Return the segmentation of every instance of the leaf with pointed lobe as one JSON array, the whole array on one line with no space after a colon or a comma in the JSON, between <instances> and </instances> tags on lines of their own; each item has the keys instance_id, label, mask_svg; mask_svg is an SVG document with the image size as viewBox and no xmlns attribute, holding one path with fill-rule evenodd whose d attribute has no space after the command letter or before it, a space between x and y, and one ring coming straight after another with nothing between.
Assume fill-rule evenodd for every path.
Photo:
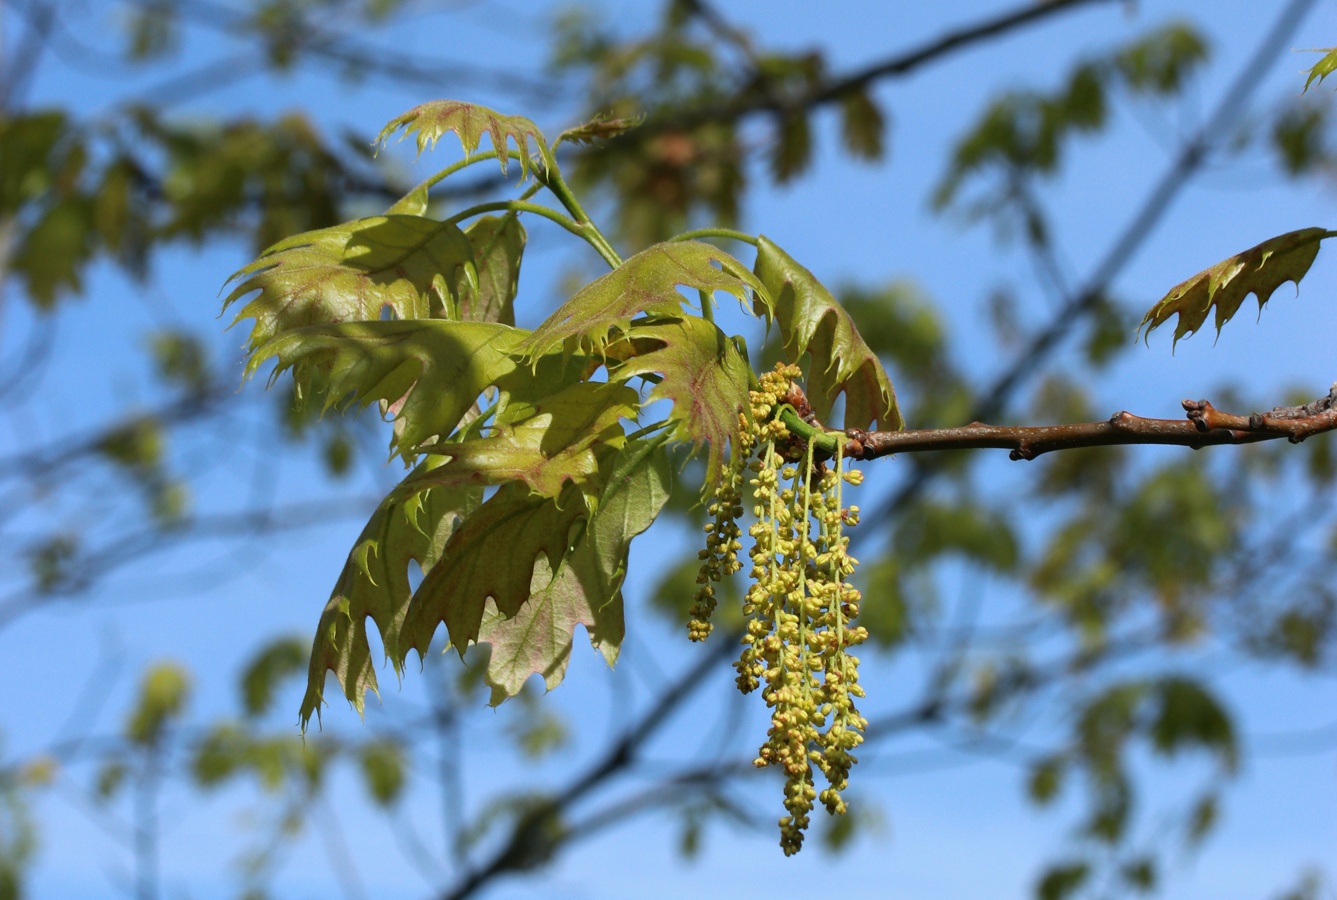
<instances>
[{"instance_id":1,"label":"leaf with pointed lobe","mask_svg":"<svg viewBox=\"0 0 1337 900\"><path fill-rule=\"evenodd\" d=\"M706 482L709 486L721 472L726 446L739 437L739 415L748 409L750 366L740 351L715 324L699 317L671 318L631 326L628 339L609 347L609 356L621 359L609 375L623 381L638 375L660 375L647 400L667 399L673 404L667 418L674 424L673 437L708 447Z\"/></svg>"},{"instance_id":2,"label":"leaf with pointed lobe","mask_svg":"<svg viewBox=\"0 0 1337 900\"><path fill-rule=\"evenodd\" d=\"M524 117L503 115L485 107L458 101L440 100L421 104L389 121L378 136L375 143L382 144L402 128L405 136L416 135L417 153L435 147L438 140L448 132L455 132L461 142L466 158L477 150L484 134L488 134L504 175L508 169L508 141L513 140L519 153L523 179L528 177L533 161L529 140L536 142L541 166L547 168L550 153L544 136L533 122Z\"/></svg>"},{"instance_id":3,"label":"leaf with pointed lobe","mask_svg":"<svg viewBox=\"0 0 1337 900\"><path fill-rule=\"evenodd\" d=\"M410 567L415 564L424 572L436 563L451 532L481 503L483 488L470 483L451 484L439 479L431 488L405 495L394 492L379 505L355 542L319 622L310 655L307 689L298 715L303 729L323 705L326 674L333 671L345 697L361 714L367 690L377 691L377 679L367 632L369 618L380 633L385 655L399 673L404 654L400 649L400 631L412 594L409 577ZM416 469L411 478L442 465L439 459L428 459Z\"/></svg>"},{"instance_id":4,"label":"leaf with pointed lobe","mask_svg":"<svg viewBox=\"0 0 1337 900\"><path fill-rule=\"evenodd\" d=\"M624 436L619 420L636 416L639 398L636 392L625 385L596 382L578 382L537 401L534 414L517 422L496 424L487 428L488 435L463 441L435 444L429 450L434 456L449 457L449 463L404 480L396 491L405 493L423 489L443 479L455 484L468 477L488 486L520 481L542 496L557 497L567 482L585 483L597 474L596 446L620 446Z\"/></svg>"},{"instance_id":5,"label":"leaf with pointed lobe","mask_svg":"<svg viewBox=\"0 0 1337 900\"><path fill-rule=\"evenodd\" d=\"M1180 283L1145 314L1139 328L1146 327L1146 336L1174 315L1178 316L1174 337L1175 342L1198 329L1214 306L1216 332L1235 314L1246 297L1252 292L1257 298L1260 311L1277 287L1289 280L1297 285L1308 271L1317 255L1321 241L1332 233L1316 227L1298 230L1271 238L1250 249L1234 255Z\"/></svg>"},{"instance_id":6,"label":"leaf with pointed lobe","mask_svg":"<svg viewBox=\"0 0 1337 900\"><path fill-rule=\"evenodd\" d=\"M237 313L233 324L243 318L255 319L248 345L253 353L272 339L296 328L354 321L377 321L386 313L398 319L422 319L434 315L452 318L454 285L460 272L469 281L476 281L473 247L456 225L404 214L363 219L291 237L267 249L259 258L230 277L227 283L238 282L222 304L224 309L258 291Z\"/></svg>"},{"instance_id":7,"label":"leaf with pointed lobe","mask_svg":"<svg viewBox=\"0 0 1337 900\"><path fill-rule=\"evenodd\" d=\"M1326 48L1325 55L1319 61L1309 68L1309 74L1304 86L1304 92L1315 82L1321 85L1325 79L1337 69L1337 48Z\"/></svg>"},{"instance_id":8,"label":"leaf with pointed lobe","mask_svg":"<svg viewBox=\"0 0 1337 900\"><path fill-rule=\"evenodd\" d=\"M556 499L534 493L524 483L512 482L502 486L452 533L437 563L425 576L411 600L402 631L402 653L411 647L425 657L438 625L445 623L451 644L461 653L478 639L486 605L490 599L503 617L514 617L529 598L537 560L544 556L549 571L555 570L568 550L568 538L576 522L588 512L587 499L581 489L570 483Z\"/></svg>"},{"instance_id":9,"label":"leaf with pointed lobe","mask_svg":"<svg viewBox=\"0 0 1337 900\"><path fill-rule=\"evenodd\" d=\"M517 293L519 272L527 239L526 231L514 214L499 217L483 216L473 221L464 232L472 247L476 278L476 286L458 282L456 290L460 298L460 318L467 321L486 321L514 325L515 320L513 303Z\"/></svg>"},{"instance_id":10,"label":"leaf with pointed lobe","mask_svg":"<svg viewBox=\"0 0 1337 900\"><path fill-rule=\"evenodd\" d=\"M760 236L754 270L774 301L774 318L779 325L787 360L797 363L805 354L810 354L812 362L807 378L807 395L818 418L826 418L839 394L845 393L844 428L868 428L875 420L880 430L897 430L904 426L892 385L877 355L867 346L847 312L814 275L764 236Z\"/></svg>"},{"instance_id":11,"label":"leaf with pointed lobe","mask_svg":"<svg viewBox=\"0 0 1337 900\"><path fill-rule=\"evenodd\" d=\"M648 529L669 496L671 475L667 454L662 452L666 436L630 441L617 452L603 452L605 480L597 501L555 572L543 556L536 561L530 598L509 618L502 615L494 603L487 606L479 632L479 641L491 644L491 654L485 678L492 687L491 705L495 706L519 692L530 675L541 674L549 691L561 682L571 656L575 625L584 625L593 647L601 652L610 667L616 662L624 632L621 586L627 570L628 551L633 538Z\"/></svg>"},{"instance_id":12,"label":"leaf with pointed lobe","mask_svg":"<svg viewBox=\"0 0 1337 900\"><path fill-rule=\"evenodd\" d=\"M712 304L715 291L730 293L745 304L751 294L755 310L768 310L771 302L761 282L731 255L702 242L686 241L656 244L627 259L621 266L582 288L534 330L520 351L533 358L572 343L597 355L608 343L629 330L633 319L642 316L683 318L687 299L678 290L679 285L705 292Z\"/></svg>"},{"instance_id":13,"label":"leaf with pointed lobe","mask_svg":"<svg viewBox=\"0 0 1337 900\"><path fill-rule=\"evenodd\" d=\"M260 347L247 365L247 377L271 357L277 364L272 377L289 368L301 387L325 396L326 407L337 404L352 405L359 409L379 400L385 402L394 413L396 427L391 446L408 461L433 439L443 440L453 432L483 391L517 370L515 349L528 332L498 323L427 320L410 321L373 321L314 326L290 331Z\"/></svg>"}]
</instances>

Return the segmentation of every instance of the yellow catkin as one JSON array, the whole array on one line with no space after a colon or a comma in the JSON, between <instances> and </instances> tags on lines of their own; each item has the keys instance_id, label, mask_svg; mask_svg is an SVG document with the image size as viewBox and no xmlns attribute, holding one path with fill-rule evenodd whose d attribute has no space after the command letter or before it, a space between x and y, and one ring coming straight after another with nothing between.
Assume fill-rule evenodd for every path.
<instances>
[{"instance_id":1,"label":"yellow catkin","mask_svg":"<svg viewBox=\"0 0 1337 900\"><path fill-rule=\"evenodd\" d=\"M839 454L832 468L814 461L814 447L795 443L776 413L800 373L797 367L782 365L760 377L759 389L751 393L751 416L740 416L741 437L708 508L707 539L688 631L693 640L705 640L711 629L709 618L717 602L715 585L744 567L738 557L744 481L751 493L750 585L742 605L747 624L736 666L738 688L745 694L762 687L762 697L771 711L771 725L754 761L758 767L776 767L783 771L785 816L780 819L781 845L787 856L800 850L814 803L820 801L830 814L845 813L844 790L867 724L853 702L864 695L858 683L858 659L847 651L867 639L866 630L854 623L861 597L846 580L858 562L849 556L845 529L858 523L858 507L843 507L842 484L860 484L861 472L845 469ZM822 773L828 787L817 792L813 765Z\"/></svg>"}]
</instances>

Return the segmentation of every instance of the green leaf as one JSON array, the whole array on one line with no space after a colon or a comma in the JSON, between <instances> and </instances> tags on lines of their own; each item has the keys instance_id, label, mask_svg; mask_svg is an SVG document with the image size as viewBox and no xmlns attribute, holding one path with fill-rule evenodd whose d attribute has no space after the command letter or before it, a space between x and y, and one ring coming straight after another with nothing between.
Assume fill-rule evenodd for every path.
<instances>
[{"instance_id":1,"label":"green leaf","mask_svg":"<svg viewBox=\"0 0 1337 900\"><path fill-rule=\"evenodd\" d=\"M778 120L775 142L771 150L770 164L772 176L776 182L782 184L802 173L811 164L812 152L811 128L807 115L801 111L783 115Z\"/></svg>"},{"instance_id":2,"label":"green leaf","mask_svg":"<svg viewBox=\"0 0 1337 900\"><path fill-rule=\"evenodd\" d=\"M760 236L754 270L774 301L774 316L780 328L787 359L794 363L810 353L812 362L807 379L808 397L818 418L828 416L839 393L845 393L844 428L867 428L875 421L881 430L898 430L904 426L891 383L880 361L864 341L847 312L810 271L800 265L766 237Z\"/></svg>"},{"instance_id":3,"label":"green leaf","mask_svg":"<svg viewBox=\"0 0 1337 900\"><path fill-rule=\"evenodd\" d=\"M528 332L498 323L423 320L415 321L372 321L308 327L289 332L263 345L247 364L247 376L271 357L278 361L273 376L290 367L299 386L324 394L326 406L350 402L361 408L375 401L385 401L395 416L396 427L392 445L408 461L431 439L444 439L453 431L484 390L516 371L515 348ZM528 379L523 369L517 378Z\"/></svg>"},{"instance_id":4,"label":"green leaf","mask_svg":"<svg viewBox=\"0 0 1337 900\"><path fill-rule=\"evenodd\" d=\"M528 357L539 357L568 342L578 343L581 348L599 353L619 334L626 334L637 315L683 318L686 299L676 288L681 285L711 294L723 290L745 303L751 290L756 309L769 309L770 300L760 281L732 256L708 244L692 241L656 244L628 259L616 269L584 287L543 322L520 349Z\"/></svg>"},{"instance_id":5,"label":"green leaf","mask_svg":"<svg viewBox=\"0 0 1337 900\"><path fill-rule=\"evenodd\" d=\"M366 691L378 689L366 624L369 617L380 631L385 652L398 671L404 654L399 649L400 630L411 596L408 568L415 563L424 571L434 565L457 522L478 507L482 496L482 487L443 484L405 497L394 492L381 503L355 542L318 624L310 658L307 689L298 715L303 728L322 706L326 672L334 672L346 698L361 714ZM428 460L420 466L415 475L441 464L438 460Z\"/></svg>"},{"instance_id":6,"label":"green leaf","mask_svg":"<svg viewBox=\"0 0 1337 900\"><path fill-rule=\"evenodd\" d=\"M282 638L265 645L248 663L241 680L241 690L244 709L248 716L261 716L270 709L278 683L288 676L300 671L310 658L304 641L294 638Z\"/></svg>"},{"instance_id":7,"label":"green leaf","mask_svg":"<svg viewBox=\"0 0 1337 900\"><path fill-rule=\"evenodd\" d=\"M439 561L427 574L410 601L402 632L403 647L416 649L421 657L426 655L438 625L445 623L450 641L461 653L477 639L487 602L490 597L503 617L514 617L532 593L537 558L546 557L547 571L555 571L566 553L571 529L588 511L586 498L578 488L570 484L557 498L540 496L521 483L510 483L502 486L452 532Z\"/></svg>"},{"instance_id":8,"label":"green leaf","mask_svg":"<svg viewBox=\"0 0 1337 900\"><path fill-rule=\"evenodd\" d=\"M667 399L673 403L668 418L674 425L674 438L708 446L706 484L710 484L719 476L727 443L738 438L740 413L748 409L750 367L740 351L716 325L695 315L684 319L661 320L631 328L628 339L608 348L610 357L628 356L624 362L614 367L610 376L620 380L653 373L662 376L649 394L648 401Z\"/></svg>"},{"instance_id":9,"label":"green leaf","mask_svg":"<svg viewBox=\"0 0 1337 900\"><path fill-rule=\"evenodd\" d=\"M188 673L177 664L164 662L156 664L147 670L141 682L137 702L126 725L126 736L136 744L150 744L156 742L169 720L177 717L182 713L190 693L190 679Z\"/></svg>"},{"instance_id":10,"label":"green leaf","mask_svg":"<svg viewBox=\"0 0 1337 900\"><path fill-rule=\"evenodd\" d=\"M391 740L384 739L365 744L358 753L360 766L369 793L377 804L384 807L393 804L400 795L404 786L406 764L403 747Z\"/></svg>"},{"instance_id":11,"label":"green leaf","mask_svg":"<svg viewBox=\"0 0 1337 900\"><path fill-rule=\"evenodd\" d=\"M376 144L383 144L402 128L405 137L416 134L416 146L419 154L425 149L432 149L445 133L453 131L459 137L466 157L478 150L483 133L488 135L497 154L502 172L506 174L508 167L508 141L513 139L519 152L523 178L527 178L533 163L529 143L531 138L536 142L541 164L546 170L550 153L546 140L536 125L526 117L502 115L488 108L458 101L440 100L419 105L389 121L377 137Z\"/></svg>"},{"instance_id":12,"label":"green leaf","mask_svg":"<svg viewBox=\"0 0 1337 900\"><path fill-rule=\"evenodd\" d=\"M616 137L640 125L644 120L644 115L629 117L608 117L600 113L590 120L560 133L553 144L554 148L560 143L567 142L578 144L592 144Z\"/></svg>"},{"instance_id":13,"label":"green leaf","mask_svg":"<svg viewBox=\"0 0 1337 900\"><path fill-rule=\"evenodd\" d=\"M534 594L509 619L490 603L482 620L478 640L493 645L485 680L493 687L491 702L494 706L519 693L529 675L541 673L549 690L561 683L571 654L575 625L584 625L594 646L611 666L616 660L624 633L621 587L626 571L630 541L651 525L669 495L671 475L662 435L652 440L634 440L619 452L606 454L607 477L598 501L554 573L547 559L539 558L533 572Z\"/></svg>"},{"instance_id":14,"label":"green leaf","mask_svg":"<svg viewBox=\"0 0 1337 900\"><path fill-rule=\"evenodd\" d=\"M407 494L439 483L493 485L520 481L545 497L556 497L568 481L584 484L598 472L593 445L621 445L624 434L619 422L621 418L635 419L639 398L636 392L625 385L594 382L579 382L538 401L532 415L517 422L491 425L488 436L464 441L431 445L431 454L450 458L447 465L424 471L403 481L397 491Z\"/></svg>"},{"instance_id":15,"label":"green leaf","mask_svg":"<svg viewBox=\"0 0 1337 900\"><path fill-rule=\"evenodd\" d=\"M357 321L376 321L388 313L399 319L421 319L434 315L456 319L451 303L459 269L469 281L475 280L473 246L457 226L417 216L392 215L364 219L291 237L270 247L259 258L230 277L228 283L239 282L223 302L223 309L258 290L259 294L244 305L232 323L248 317L256 320L248 342L252 352L286 331L307 326Z\"/></svg>"},{"instance_id":16,"label":"green leaf","mask_svg":"<svg viewBox=\"0 0 1337 900\"><path fill-rule=\"evenodd\" d=\"M86 197L71 196L52 204L22 237L9 265L25 280L28 297L39 308L50 309L64 293L80 293L82 289L81 273L93 253L95 229L93 205Z\"/></svg>"},{"instance_id":17,"label":"green leaf","mask_svg":"<svg viewBox=\"0 0 1337 900\"><path fill-rule=\"evenodd\" d=\"M1045 872L1036 888L1036 896L1042 900L1063 900L1072 896L1086 884L1090 875L1089 863L1081 862L1052 866Z\"/></svg>"},{"instance_id":18,"label":"green leaf","mask_svg":"<svg viewBox=\"0 0 1337 900\"><path fill-rule=\"evenodd\" d=\"M512 326L515 322L513 302L517 292L520 267L527 239L526 231L514 214L500 217L484 216L475 220L465 231L471 245L476 272L476 289L471 290L467 284L457 284L456 290L461 299L460 318L467 321L499 322Z\"/></svg>"},{"instance_id":19,"label":"green leaf","mask_svg":"<svg viewBox=\"0 0 1337 900\"><path fill-rule=\"evenodd\" d=\"M1216 698L1200 684L1185 677L1171 676L1159 681L1156 691L1159 706L1150 725L1150 735L1153 747L1164 755L1173 755L1183 748L1195 746L1215 753L1226 771L1233 771L1238 761L1238 748L1232 719Z\"/></svg>"},{"instance_id":20,"label":"green leaf","mask_svg":"<svg viewBox=\"0 0 1337 900\"><path fill-rule=\"evenodd\" d=\"M865 89L851 91L843 95L840 102L842 135L847 150L852 156L871 161L879 160L884 154L883 134L886 128L884 116L876 103Z\"/></svg>"},{"instance_id":21,"label":"green leaf","mask_svg":"<svg viewBox=\"0 0 1337 900\"><path fill-rule=\"evenodd\" d=\"M1309 68L1309 74L1304 87L1305 92L1316 81L1321 85L1328 75L1337 70L1337 48L1326 49L1325 55L1319 61Z\"/></svg>"},{"instance_id":22,"label":"green leaf","mask_svg":"<svg viewBox=\"0 0 1337 900\"><path fill-rule=\"evenodd\" d=\"M1251 293L1256 294L1260 311L1277 287L1289 280L1298 284L1308 271L1318 253L1320 241L1332 233L1316 227L1298 230L1271 238L1250 249L1234 255L1186 280L1175 287L1145 314L1139 328L1146 327L1148 335L1173 315L1178 315L1174 339L1176 343L1181 338L1198 330L1212 307L1216 307L1215 324L1218 334L1223 325L1237 312L1244 299Z\"/></svg>"}]
</instances>

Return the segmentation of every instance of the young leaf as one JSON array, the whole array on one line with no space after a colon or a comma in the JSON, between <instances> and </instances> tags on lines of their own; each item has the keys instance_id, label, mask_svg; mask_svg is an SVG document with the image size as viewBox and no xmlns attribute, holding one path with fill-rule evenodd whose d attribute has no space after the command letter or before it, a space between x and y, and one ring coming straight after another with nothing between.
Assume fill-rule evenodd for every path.
<instances>
[{"instance_id":1,"label":"young leaf","mask_svg":"<svg viewBox=\"0 0 1337 900\"><path fill-rule=\"evenodd\" d=\"M554 148L559 144L565 142L580 144L590 144L610 139L636 127L644 121L644 116L608 118L600 114L589 121L561 132L553 143Z\"/></svg>"},{"instance_id":2,"label":"young leaf","mask_svg":"<svg viewBox=\"0 0 1337 900\"><path fill-rule=\"evenodd\" d=\"M810 122L806 114L801 112L783 114L778 120L775 141L771 149L770 164L772 176L777 183L785 183L803 172L810 165L813 151Z\"/></svg>"},{"instance_id":3,"label":"young leaf","mask_svg":"<svg viewBox=\"0 0 1337 900\"><path fill-rule=\"evenodd\" d=\"M1303 90L1306 91L1316 81L1321 85L1328 75L1337 70L1337 48L1330 48L1320 60L1311 67Z\"/></svg>"},{"instance_id":4,"label":"young leaf","mask_svg":"<svg viewBox=\"0 0 1337 900\"><path fill-rule=\"evenodd\" d=\"M477 290L469 290L466 284L457 284L456 290L461 299L460 318L467 321L500 322L507 325L515 324L513 302L517 292L519 271L527 239L526 232L515 215L498 217L484 216L475 220L464 232L472 247L477 276Z\"/></svg>"},{"instance_id":5,"label":"young leaf","mask_svg":"<svg viewBox=\"0 0 1337 900\"><path fill-rule=\"evenodd\" d=\"M526 117L501 115L488 108L458 101L442 100L419 105L389 121L377 137L376 144L383 144L400 129L404 129L404 137L415 133L418 153L433 148L445 133L452 131L459 137L466 157L477 150L483 134L487 133L497 154L502 172L506 174L508 167L508 140L513 139L519 152L523 179L528 177L532 161L529 138L536 142L542 165L547 169L550 153L546 141L538 127Z\"/></svg>"},{"instance_id":6,"label":"young leaf","mask_svg":"<svg viewBox=\"0 0 1337 900\"><path fill-rule=\"evenodd\" d=\"M575 625L584 624L593 646L601 652L610 666L616 661L624 632L621 587L626 572L628 549L633 538L647 529L659 513L670 492L670 469L661 438L631 441L620 452L605 454L609 471L599 501L554 574L543 557L535 565L533 583L540 586L512 618L506 618L490 603L484 614L478 640L493 645L485 678L492 687L491 705L497 705L518 693L531 673L542 673L549 691L561 682L571 654Z\"/></svg>"},{"instance_id":7,"label":"young leaf","mask_svg":"<svg viewBox=\"0 0 1337 900\"><path fill-rule=\"evenodd\" d=\"M748 407L749 365L735 346L717 326L699 317L691 316L684 319L660 320L652 324L633 326L628 340L609 347L609 356L618 357L626 350L629 358L609 376L621 380L650 373L659 373L663 378L650 393L649 400L668 399L673 405L668 418L675 423L674 437L709 445L706 484L712 483L719 476L726 442L737 437L740 413Z\"/></svg>"},{"instance_id":8,"label":"young leaf","mask_svg":"<svg viewBox=\"0 0 1337 900\"><path fill-rule=\"evenodd\" d=\"M387 310L399 319L422 319L434 314L450 317L451 300L459 269L467 280L476 282L473 247L457 226L416 216L395 215L363 219L291 237L267 249L259 258L230 277L228 283L239 282L223 302L224 310L240 299L259 291L239 312L232 323L247 317L255 319L248 346L253 352L281 333L306 326L355 321L376 321Z\"/></svg>"},{"instance_id":9,"label":"young leaf","mask_svg":"<svg viewBox=\"0 0 1337 900\"><path fill-rule=\"evenodd\" d=\"M842 136L847 150L852 156L871 161L879 160L884 152L883 136L886 126L882 112L867 90L857 89L844 94L840 101Z\"/></svg>"},{"instance_id":10,"label":"young leaf","mask_svg":"<svg viewBox=\"0 0 1337 900\"><path fill-rule=\"evenodd\" d=\"M726 291L746 303L749 289L754 293L756 309L769 308L770 301L760 281L733 257L706 243L688 241L656 244L626 260L621 266L584 287L546 319L522 346L521 352L530 357L542 356L571 340L598 354L616 336L614 332L627 333L634 318L640 315L682 318L685 298L676 288L682 285L712 294L717 291Z\"/></svg>"},{"instance_id":11,"label":"young leaf","mask_svg":"<svg viewBox=\"0 0 1337 900\"><path fill-rule=\"evenodd\" d=\"M375 401L384 401L395 410L396 427L392 445L408 461L426 440L448 437L483 391L516 370L514 350L528 332L498 323L434 321L370 321L308 327L292 331L266 343L252 357L245 372L248 377L270 357L278 361L272 377L291 367L299 387L324 389L326 406L348 401L361 408Z\"/></svg>"},{"instance_id":12,"label":"young leaf","mask_svg":"<svg viewBox=\"0 0 1337 900\"><path fill-rule=\"evenodd\" d=\"M479 484L496 485L514 481L523 482L542 496L557 497L568 480L583 484L597 473L597 463L592 446L621 444L624 435L619 420L636 417L639 395L626 385L595 382L579 382L538 401L534 414L513 424L493 424L487 437L430 446L432 455L449 456L449 464L408 477L396 490L405 494L445 481L456 484L469 479Z\"/></svg>"},{"instance_id":13,"label":"young leaf","mask_svg":"<svg viewBox=\"0 0 1337 900\"><path fill-rule=\"evenodd\" d=\"M303 729L322 706L326 672L334 672L346 698L361 714L367 690L377 691L377 683L367 631L367 618L372 620L380 632L386 655L399 672L404 653L399 650L400 629L410 600L409 567L415 561L424 572L435 564L447 539L459 520L477 508L482 498L482 488L469 485L436 484L433 488L405 496L393 493L381 503L354 544L325 609L320 618L310 658L307 689L298 715ZM441 464L438 460L426 460L414 474L419 475Z\"/></svg>"},{"instance_id":14,"label":"young leaf","mask_svg":"<svg viewBox=\"0 0 1337 900\"><path fill-rule=\"evenodd\" d=\"M1218 334L1223 325L1237 312L1244 299L1251 293L1257 296L1260 311L1277 287L1288 281L1298 284L1310 268L1318 252L1320 241L1332 233L1318 227L1298 230L1271 238L1252 248L1232 256L1180 283L1146 313L1138 328L1146 327L1148 335L1172 316L1178 314L1174 342L1198 330L1212 307L1216 306L1215 323Z\"/></svg>"},{"instance_id":15,"label":"young leaf","mask_svg":"<svg viewBox=\"0 0 1337 900\"><path fill-rule=\"evenodd\" d=\"M587 501L580 489L570 484L556 499L533 493L525 484L515 482L503 485L460 525L448 540L439 562L429 571L412 598L402 630L403 648L413 648L425 657L438 625L445 623L450 641L461 653L478 638L486 603L490 597L503 617L514 617L530 597L537 558L546 557L548 571L554 571L566 554L571 529L580 518L588 513Z\"/></svg>"},{"instance_id":16,"label":"young leaf","mask_svg":"<svg viewBox=\"0 0 1337 900\"><path fill-rule=\"evenodd\" d=\"M892 385L879 359L862 339L847 312L817 279L770 240L761 235L754 270L774 300L774 316L779 325L787 359L796 363L806 352L813 359L808 377L808 396L819 419L828 416L838 394L845 393L844 428L867 428L875 419L880 430L897 430L904 426Z\"/></svg>"}]
</instances>

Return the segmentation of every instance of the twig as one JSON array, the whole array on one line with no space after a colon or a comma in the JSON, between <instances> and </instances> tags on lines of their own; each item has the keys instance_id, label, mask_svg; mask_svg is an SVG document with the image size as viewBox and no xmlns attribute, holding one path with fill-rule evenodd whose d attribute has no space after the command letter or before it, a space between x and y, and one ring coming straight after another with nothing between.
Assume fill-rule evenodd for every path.
<instances>
[{"instance_id":1,"label":"twig","mask_svg":"<svg viewBox=\"0 0 1337 900\"><path fill-rule=\"evenodd\" d=\"M974 422L962 427L897 431L848 430L844 455L864 461L891 454L966 449L1009 449L1012 460L1029 460L1049 452L1089 447L1124 445L1175 445L1198 449L1205 446L1246 444L1285 437L1295 444L1310 436L1337 429L1337 409L1333 406L1337 388L1326 397L1301 407L1277 407L1271 411L1244 416L1220 412L1206 400L1185 400L1182 404L1188 415L1186 420L1146 418L1122 411L1101 422L1043 426L1000 426Z\"/></svg>"},{"instance_id":2,"label":"twig","mask_svg":"<svg viewBox=\"0 0 1337 900\"><path fill-rule=\"evenodd\" d=\"M612 142L636 142L660 133L717 122L733 122L755 113L793 113L803 109L809 110L835 102L885 77L905 75L943 56L1075 7L1108 0L1055 0L1042 4L1029 2L1016 9L977 23L954 30L924 44L843 76L819 82L799 93L783 97L771 92L756 93L748 92L722 103L687 110L679 114L650 120L641 126L615 138Z\"/></svg>"}]
</instances>

